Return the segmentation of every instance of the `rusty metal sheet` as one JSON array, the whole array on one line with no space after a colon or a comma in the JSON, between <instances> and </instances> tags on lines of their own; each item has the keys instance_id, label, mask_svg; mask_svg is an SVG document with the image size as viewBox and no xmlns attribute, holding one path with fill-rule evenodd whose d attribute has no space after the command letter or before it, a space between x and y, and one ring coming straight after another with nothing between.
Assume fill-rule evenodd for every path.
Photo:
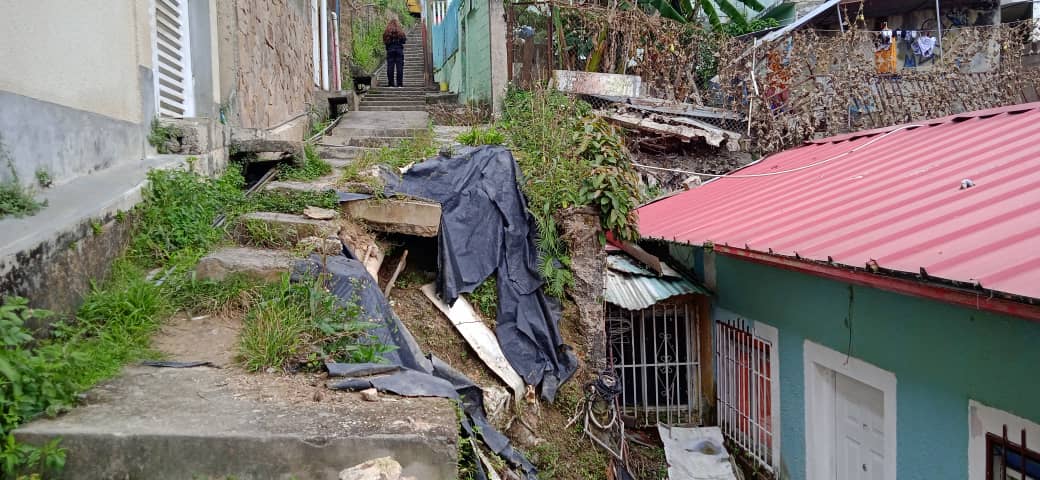
<instances>
[{"instance_id":1,"label":"rusty metal sheet","mask_svg":"<svg viewBox=\"0 0 1040 480\"><path fill-rule=\"evenodd\" d=\"M562 92L591 95L601 95L625 97L638 97L641 93L641 78L637 76L614 74L560 70L554 70L554 84L556 89Z\"/></svg>"}]
</instances>

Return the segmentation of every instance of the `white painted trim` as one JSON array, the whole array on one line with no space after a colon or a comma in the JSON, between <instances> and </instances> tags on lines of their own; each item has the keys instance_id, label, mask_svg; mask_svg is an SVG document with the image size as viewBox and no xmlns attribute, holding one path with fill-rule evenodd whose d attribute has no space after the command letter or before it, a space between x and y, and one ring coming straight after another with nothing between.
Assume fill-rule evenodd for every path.
<instances>
[{"instance_id":1,"label":"white painted trim","mask_svg":"<svg viewBox=\"0 0 1040 480\"><path fill-rule=\"evenodd\" d=\"M854 379L882 391L884 398L884 451L885 459L884 480L896 480L897 460L897 380L894 374L858 359L806 340L804 344L806 473L807 480L834 480L834 434L835 430L833 392L827 401L827 392L834 390L832 371Z\"/></svg>"},{"instance_id":2,"label":"white painted trim","mask_svg":"<svg viewBox=\"0 0 1040 480\"><path fill-rule=\"evenodd\" d=\"M1031 421L969 399L968 405L969 411L969 437L968 456L969 480L986 480L986 433L1001 435L1003 426L1007 425L1009 441L1019 444L1021 431L1025 428L1030 446L1039 444L1036 439L1040 439L1040 425ZM1026 446L1031 450L1036 450L1036 447Z\"/></svg>"},{"instance_id":3,"label":"white painted trim","mask_svg":"<svg viewBox=\"0 0 1040 480\"><path fill-rule=\"evenodd\" d=\"M312 55L313 81L315 86L321 86L321 67L320 60L321 56L320 47L320 30L318 0L311 0L310 13L312 32Z\"/></svg>"},{"instance_id":4,"label":"white painted trim","mask_svg":"<svg viewBox=\"0 0 1040 480\"><path fill-rule=\"evenodd\" d=\"M327 0L319 0L320 16L320 33L321 39L320 50L321 58L320 62L321 66L321 87L324 91L329 89L328 41L329 32L328 31L328 7Z\"/></svg>"},{"instance_id":5,"label":"white painted trim","mask_svg":"<svg viewBox=\"0 0 1040 480\"><path fill-rule=\"evenodd\" d=\"M778 468L781 464L781 421L780 386L779 336L777 328L759 321L754 321L753 327L755 335L771 343L772 347L770 351L770 380L771 390L770 394L771 410L772 453L774 465Z\"/></svg>"}]
</instances>

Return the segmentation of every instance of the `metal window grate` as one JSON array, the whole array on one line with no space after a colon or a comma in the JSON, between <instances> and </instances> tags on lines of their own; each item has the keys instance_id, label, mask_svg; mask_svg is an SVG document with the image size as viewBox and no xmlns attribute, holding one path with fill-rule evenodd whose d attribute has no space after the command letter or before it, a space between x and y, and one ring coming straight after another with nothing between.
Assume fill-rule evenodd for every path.
<instances>
[{"instance_id":1,"label":"metal window grate","mask_svg":"<svg viewBox=\"0 0 1040 480\"><path fill-rule=\"evenodd\" d=\"M154 65L158 114L168 117L186 117L194 115L192 91L192 76L190 67L188 18L187 11L187 0L155 0L154 17Z\"/></svg>"},{"instance_id":2,"label":"metal window grate","mask_svg":"<svg viewBox=\"0 0 1040 480\"><path fill-rule=\"evenodd\" d=\"M756 335L751 325L741 320L731 322L715 321L717 384L717 407L718 423L725 436L748 452L757 461L769 469L774 467L773 449L774 433L772 429L773 422L772 385L774 347L771 342Z\"/></svg>"},{"instance_id":3,"label":"metal window grate","mask_svg":"<svg viewBox=\"0 0 1040 480\"><path fill-rule=\"evenodd\" d=\"M700 424L700 369L696 329L696 314L685 304L659 304L640 311L625 310L610 303L606 305L607 319L607 334L609 339L611 360L615 371L622 383L621 404L624 414L635 418L640 426L651 427L659 424L676 425Z\"/></svg>"},{"instance_id":4,"label":"metal window grate","mask_svg":"<svg viewBox=\"0 0 1040 480\"><path fill-rule=\"evenodd\" d=\"M1003 425L1001 434L986 433L986 480L1035 480L1040 479L1040 453L1029 448L1025 429L1021 429L1019 443L1014 443L1014 439L1008 437L1008 425Z\"/></svg>"}]
</instances>

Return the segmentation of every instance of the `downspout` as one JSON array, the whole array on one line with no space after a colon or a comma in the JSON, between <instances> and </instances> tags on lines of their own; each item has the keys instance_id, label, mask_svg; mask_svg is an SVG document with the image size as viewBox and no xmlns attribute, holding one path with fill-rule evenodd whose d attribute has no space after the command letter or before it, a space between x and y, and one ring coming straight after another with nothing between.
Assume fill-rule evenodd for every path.
<instances>
[{"instance_id":1,"label":"downspout","mask_svg":"<svg viewBox=\"0 0 1040 480\"><path fill-rule=\"evenodd\" d=\"M342 69L341 48L342 50L340 31L341 27L340 23L341 15L341 0L336 0L335 5L335 15L336 21L334 22L336 33L335 37L336 41L335 64L336 68L336 90L342 90Z\"/></svg>"},{"instance_id":2,"label":"downspout","mask_svg":"<svg viewBox=\"0 0 1040 480\"><path fill-rule=\"evenodd\" d=\"M337 91L341 90L340 54L340 39L339 34L340 32L339 17L337 13L333 12L332 15L333 24L332 49L332 73L334 74L331 80L332 90Z\"/></svg>"}]
</instances>

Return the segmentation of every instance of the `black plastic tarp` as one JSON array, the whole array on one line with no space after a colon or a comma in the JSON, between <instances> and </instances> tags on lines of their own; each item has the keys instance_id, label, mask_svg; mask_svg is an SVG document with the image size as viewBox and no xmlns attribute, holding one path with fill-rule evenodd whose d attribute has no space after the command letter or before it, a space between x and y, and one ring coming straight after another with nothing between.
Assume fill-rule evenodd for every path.
<instances>
[{"instance_id":1,"label":"black plastic tarp","mask_svg":"<svg viewBox=\"0 0 1040 480\"><path fill-rule=\"evenodd\" d=\"M347 378L329 383L330 389L357 390L373 388L405 396L427 396L457 399L466 415L462 420L462 427L468 436L478 435L493 452L521 471L527 480L536 480L537 472L534 466L520 453L512 448L507 438L490 425L485 417L482 392L472 381L435 357L425 357L407 328L395 314L375 281L361 263L352 257L352 253L345 249L343 256L323 257L315 254L294 264L293 279L297 281L323 274L328 276L327 286L343 305L354 304L364 311L362 320L372 321L377 326L371 332L381 344L396 346L395 350L383 354L386 364L350 364L330 363L326 365L331 376ZM478 479L486 478L477 459Z\"/></svg>"},{"instance_id":2,"label":"black plastic tarp","mask_svg":"<svg viewBox=\"0 0 1040 480\"><path fill-rule=\"evenodd\" d=\"M552 401L559 386L575 372L577 361L571 349L563 343L559 330L560 306L542 292L543 280L538 272L537 229L519 185L523 177L510 150L500 147L465 148L453 158L437 157L415 165L400 178L389 181L387 191L436 201L442 205L442 216L438 241L438 293L451 306L461 293L470 293L492 274L497 274L498 296L496 335L507 359L528 385L540 387L542 398Z\"/></svg>"}]
</instances>

